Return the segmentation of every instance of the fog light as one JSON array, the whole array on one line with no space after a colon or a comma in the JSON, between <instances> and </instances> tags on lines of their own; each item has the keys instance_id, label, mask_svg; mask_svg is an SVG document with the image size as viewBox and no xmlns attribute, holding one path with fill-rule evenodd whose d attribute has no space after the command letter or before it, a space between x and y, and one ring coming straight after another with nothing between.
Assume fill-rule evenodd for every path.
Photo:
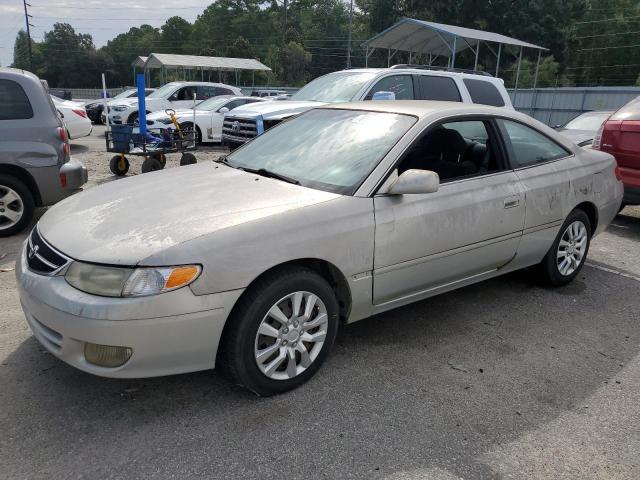
<instances>
[{"instance_id":1,"label":"fog light","mask_svg":"<svg viewBox=\"0 0 640 480\"><path fill-rule=\"evenodd\" d=\"M114 368L125 364L131 357L133 350L128 347L101 345L99 344L85 343L84 353L86 361L97 366Z\"/></svg>"}]
</instances>

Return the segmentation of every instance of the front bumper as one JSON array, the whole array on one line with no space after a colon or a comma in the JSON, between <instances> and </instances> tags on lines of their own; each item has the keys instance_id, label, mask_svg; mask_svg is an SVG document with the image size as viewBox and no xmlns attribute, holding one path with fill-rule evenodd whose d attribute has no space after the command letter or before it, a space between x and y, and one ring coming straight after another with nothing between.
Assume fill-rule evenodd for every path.
<instances>
[{"instance_id":1,"label":"front bumper","mask_svg":"<svg viewBox=\"0 0 640 480\"><path fill-rule=\"evenodd\" d=\"M20 299L27 321L37 340L54 356L79 369L96 375L115 378L140 378L182 373L214 368L218 344L225 323L231 309L242 291L196 296L188 287L153 297L129 298L109 298L86 294L68 285L62 276L46 276L35 274L27 268L24 248L17 261L16 274ZM113 368L101 367L88 362L83 355L86 342L104 345L128 347L133 350L132 356L124 365Z\"/></svg>"}]
</instances>

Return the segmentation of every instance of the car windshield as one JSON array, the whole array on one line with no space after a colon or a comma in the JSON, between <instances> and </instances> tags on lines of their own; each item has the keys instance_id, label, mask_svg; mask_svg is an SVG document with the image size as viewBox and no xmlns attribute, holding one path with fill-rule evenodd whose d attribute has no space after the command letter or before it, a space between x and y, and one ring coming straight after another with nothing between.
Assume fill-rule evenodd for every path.
<instances>
[{"instance_id":1,"label":"car windshield","mask_svg":"<svg viewBox=\"0 0 640 480\"><path fill-rule=\"evenodd\" d=\"M216 110L221 107L229 101L229 97L219 98L221 97L215 97L208 99L197 105L197 109L199 110L212 111Z\"/></svg>"},{"instance_id":2,"label":"car windshield","mask_svg":"<svg viewBox=\"0 0 640 480\"><path fill-rule=\"evenodd\" d=\"M231 167L266 171L292 180L304 186L347 195L351 195L384 156L411 127L417 120L412 116L392 113L329 109L318 109L309 111L271 129L228 156L226 161Z\"/></svg>"},{"instance_id":3,"label":"car windshield","mask_svg":"<svg viewBox=\"0 0 640 480\"><path fill-rule=\"evenodd\" d=\"M599 112L595 113L589 113L581 115L572 120L565 125L564 129L575 130L584 130L597 131L604 122L610 116L610 112Z\"/></svg>"},{"instance_id":4,"label":"car windshield","mask_svg":"<svg viewBox=\"0 0 640 480\"><path fill-rule=\"evenodd\" d=\"M134 89L128 89L113 97L113 99L117 99L126 98L136 92L136 90Z\"/></svg>"},{"instance_id":5,"label":"car windshield","mask_svg":"<svg viewBox=\"0 0 640 480\"><path fill-rule=\"evenodd\" d=\"M175 90L178 85L177 83L169 83L148 95L149 98L163 98L167 97Z\"/></svg>"},{"instance_id":6,"label":"car windshield","mask_svg":"<svg viewBox=\"0 0 640 480\"><path fill-rule=\"evenodd\" d=\"M350 102L356 93L368 82L377 75L373 72L363 72L357 73L339 72L326 75L316 79L308 84L290 98L294 101L313 101L331 103Z\"/></svg>"}]
</instances>

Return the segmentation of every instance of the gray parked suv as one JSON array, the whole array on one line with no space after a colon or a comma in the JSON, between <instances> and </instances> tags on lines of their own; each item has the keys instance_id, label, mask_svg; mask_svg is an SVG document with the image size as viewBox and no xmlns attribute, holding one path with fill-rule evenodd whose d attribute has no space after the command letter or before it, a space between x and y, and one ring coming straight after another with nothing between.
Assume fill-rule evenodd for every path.
<instances>
[{"instance_id":1,"label":"gray parked suv","mask_svg":"<svg viewBox=\"0 0 640 480\"><path fill-rule=\"evenodd\" d=\"M48 206L78 191L87 180L87 171L83 164L71 159L68 135L47 92L46 85L31 73L16 69L0 68L0 237L14 235L30 224L36 206Z\"/></svg>"}]
</instances>

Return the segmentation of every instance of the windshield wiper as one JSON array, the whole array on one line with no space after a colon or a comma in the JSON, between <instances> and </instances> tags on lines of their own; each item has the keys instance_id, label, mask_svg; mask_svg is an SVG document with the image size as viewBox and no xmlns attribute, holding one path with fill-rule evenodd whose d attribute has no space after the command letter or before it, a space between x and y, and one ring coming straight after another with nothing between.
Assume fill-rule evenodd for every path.
<instances>
[{"instance_id":1,"label":"windshield wiper","mask_svg":"<svg viewBox=\"0 0 640 480\"><path fill-rule=\"evenodd\" d=\"M269 178L273 178L293 184L298 185L301 183L299 181L290 177L274 172L267 170L263 168L256 169L252 169L247 167L235 167L242 170L246 172L255 174Z\"/></svg>"}]
</instances>

